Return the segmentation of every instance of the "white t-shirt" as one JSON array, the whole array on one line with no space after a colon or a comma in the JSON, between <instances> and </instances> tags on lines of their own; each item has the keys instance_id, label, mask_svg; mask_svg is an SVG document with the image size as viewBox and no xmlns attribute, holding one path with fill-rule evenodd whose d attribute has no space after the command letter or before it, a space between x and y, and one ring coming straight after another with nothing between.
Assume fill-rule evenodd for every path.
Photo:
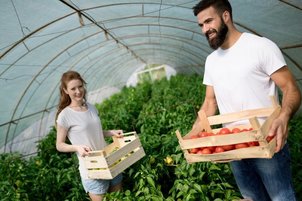
<instances>
[{"instance_id":1,"label":"white t-shirt","mask_svg":"<svg viewBox=\"0 0 302 201\"><path fill-rule=\"evenodd\" d=\"M87 111L76 111L69 107L64 108L60 113L57 120L57 124L63 127L69 131L67 136L70 141L73 145L85 145L89 146L93 150L98 150L103 149L106 145L103 134L100 118L99 118L97 109L91 104L87 103L88 108ZM77 156L79 160L79 170L82 178L88 178L86 168L85 170L84 158L78 155L77 152Z\"/></svg>"},{"instance_id":2,"label":"white t-shirt","mask_svg":"<svg viewBox=\"0 0 302 201\"><path fill-rule=\"evenodd\" d=\"M236 43L228 49L224 50L220 48L209 55L206 61L203 84L213 86L220 114L237 112L250 109L254 109L266 107L270 107L272 104L270 96L278 97L277 88L274 82L271 80L270 75L282 67L286 65L284 58L279 48L271 41L263 37L261 37L248 33L242 33L242 34Z\"/></svg>"}]
</instances>

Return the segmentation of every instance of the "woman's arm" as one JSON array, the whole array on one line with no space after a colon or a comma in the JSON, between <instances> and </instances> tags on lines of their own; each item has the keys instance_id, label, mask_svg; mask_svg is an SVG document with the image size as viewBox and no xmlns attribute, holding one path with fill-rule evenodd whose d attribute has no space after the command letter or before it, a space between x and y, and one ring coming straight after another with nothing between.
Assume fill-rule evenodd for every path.
<instances>
[{"instance_id":1,"label":"woman's arm","mask_svg":"<svg viewBox=\"0 0 302 201\"><path fill-rule=\"evenodd\" d=\"M61 152L78 152L80 156L84 156L88 155L88 152L91 151L91 148L87 146L83 145L77 145L67 144L66 141L68 131L63 127L59 125L57 125L57 134L56 145L56 149Z\"/></svg>"}]
</instances>

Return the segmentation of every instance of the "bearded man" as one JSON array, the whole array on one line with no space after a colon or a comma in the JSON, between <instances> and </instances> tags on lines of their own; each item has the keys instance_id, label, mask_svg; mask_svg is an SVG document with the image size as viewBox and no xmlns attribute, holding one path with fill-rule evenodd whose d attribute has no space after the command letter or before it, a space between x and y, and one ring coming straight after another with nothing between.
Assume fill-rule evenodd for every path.
<instances>
[{"instance_id":1,"label":"bearded man","mask_svg":"<svg viewBox=\"0 0 302 201\"><path fill-rule=\"evenodd\" d=\"M198 23L207 39L211 48L215 50L206 58L204 77L203 82L206 86L206 95L201 107L205 112L207 116L215 115L218 109L220 114L232 113L247 110L267 107L271 107L271 96L278 98L278 88L282 91L281 110L280 115L274 120L270 128L269 136L276 137L276 148L274 156L270 159L262 159L258 158L248 159L244 159L230 162L231 167L241 194L245 199L257 201L296 201L291 178L289 149L287 144L288 130L288 122L298 109L301 103L301 94L296 82L286 63L280 50L275 43L268 39L250 33L238 31L233 22L232 12L232 8L228 0L202 0L193 8L195 17L197 16ZM224 125L224 126L233 127L240 124L248 124L242 121Z\"/></svg>"}]
</instances>

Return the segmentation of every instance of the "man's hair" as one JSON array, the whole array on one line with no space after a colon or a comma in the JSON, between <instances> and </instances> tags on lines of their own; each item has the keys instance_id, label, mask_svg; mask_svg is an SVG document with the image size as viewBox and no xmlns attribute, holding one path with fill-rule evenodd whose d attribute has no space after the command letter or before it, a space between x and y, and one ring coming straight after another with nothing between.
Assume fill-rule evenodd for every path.
<instances>
[{"instance_id":1,"label":"man's hair","mask_svg":"<svg viewBox=\"0 0 302 201\"><path fill-rule=\"evenodd\" d=\"M219 14L221 14L225 11L228 11L230 14L231 20L232 18L232 9L231 5L228 0L201 0L200 2L193 7L193 12L196 17L201 11L202 11L212 6L213 8L217 10Z\"/></svg>"}]
</instances>

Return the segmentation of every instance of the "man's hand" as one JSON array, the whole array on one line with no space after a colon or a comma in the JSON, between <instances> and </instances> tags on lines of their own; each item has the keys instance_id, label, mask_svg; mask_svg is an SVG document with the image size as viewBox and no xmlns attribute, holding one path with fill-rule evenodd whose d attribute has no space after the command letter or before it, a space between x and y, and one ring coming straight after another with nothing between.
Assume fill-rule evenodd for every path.
<instances>
[{"instance_id":1,"label":"man's hand","mask_svg":"<svg viewBox=\"0 0 302 201\"><path fill-rule=\"evenodd\" d=\"M279 152L284 146L287 140L288 134L288 121L284 119L279 116L278 118L273 121L271 127L269 131L269 135L267 136L272 136L270 137L276 136L276 146L275 153Z\"/></svg>"}]
</instances>

